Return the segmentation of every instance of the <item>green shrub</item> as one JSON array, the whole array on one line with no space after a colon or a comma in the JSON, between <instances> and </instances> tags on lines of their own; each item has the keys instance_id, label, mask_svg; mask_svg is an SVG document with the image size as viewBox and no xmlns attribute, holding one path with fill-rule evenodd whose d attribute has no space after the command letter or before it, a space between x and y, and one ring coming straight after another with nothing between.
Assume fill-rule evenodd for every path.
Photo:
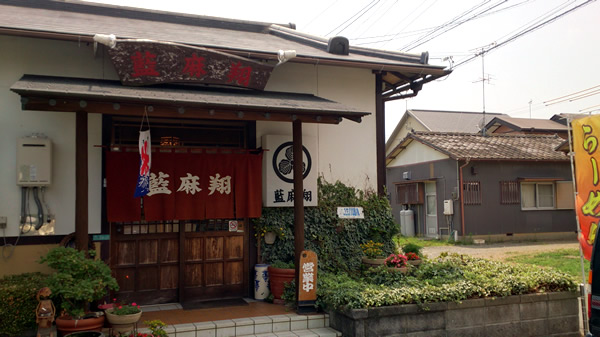
<instances>
[{"instance_id":1,"label":"green shrub","mask_svg":"<svg viewBox=\"0 0 600 337\"><path fill-rule=\"evenodd\" d=\"M74 318L83 316L90 302L92 302L100 299L106 295L108 290L118 290L119 287L116 280L112 277L110 267L102 261L91 259L86 257L84 252L72 248L56 247L40 259L40 263L45 263L56 271L48 278L48 285L52 291L52 297L61 300L61 308L67 312L67 314Z\"/></svg>"},{"instance_id":2,"label":"green shrub","mask_svg":"<svg viewBox=\"0 0 600 337\"><path fill-rule=\"evenodd\" d=\"M47 276L40 273L25 273L25 274L6 276L0 280L0 335L19 336L25 331L36 327L36 316L35 311L38 304L36 297L38 291L42 288L47 285L46 280Z\"/></svg>"},{"instance_id":3,"label":"green shrub","mask_svg":"<svg viewBox=\"0 0 600 337\"><path fill-rule=\"evenodd\" d=\"M279 261L275 261L270 265L272 268L289 269L295 269L295 265L294 262L285 262L281 261L277 260Z\"/></svg>"},{"instance_id":4,"label":"green shrub","mask_svg":"<svg viewBox=\"0 0 600 337\"><path fill-rule=\"evenodd\" d=\"M413 253L419 256L419 257L422 256L422 249L423 247L417 244L413 243L408 243L401 247L404 254L411 253Z\"/></svg>"},{"instance_id":5,"label":"green shrub","mask_svg":"<svg viewBox=\"0 0 600 337\"><path fill-rule=\"evenodd\" d=\"M351 308L364 308L414 303L421 304L433 302L460 301L471 298L498 297L530 293L562 291L575 291L577 286L570 276L557 271L524 265L513 265L455 254L451 255L444 254L434 261L426 261L418 268L412 268L407 275L391 272L384 267L371 268L359 276L352 277L346 274L320 273L318 283L318 303L320 307L332 309Z\"/></svg>"},{"instance_id":6,"label":"green shrub","mask_svg":"<svg viewBox=\"0 0 600 337\"><path fill-rule=\"evenodd\" d=\"M360 245L372 240L383 243L382 249L385 256L395 252L396 248L393 237L400 231L393 218L390 205L388 200L372 191L363 191L347 186L340 182L328 183L319 177L318 184L318 191L319 203L317 207L306 207L304 220L305 224L305 248L316 252L319 260L319 269L334 272L352 272L358 270L361 265L362 251ZM254 221L256 236L260 245L263 258L266 263L271 263L278 260L283 261L293 261L294 253L294 238L293 227L294 219L293 208L263 208L262 217ZM363 207L365 219L338 219L336 208L340 206L350 206ZM272 244L265 244L263 235L268 228L278 228L278 233L284 233Z\"/></svg>"}]
</instances>

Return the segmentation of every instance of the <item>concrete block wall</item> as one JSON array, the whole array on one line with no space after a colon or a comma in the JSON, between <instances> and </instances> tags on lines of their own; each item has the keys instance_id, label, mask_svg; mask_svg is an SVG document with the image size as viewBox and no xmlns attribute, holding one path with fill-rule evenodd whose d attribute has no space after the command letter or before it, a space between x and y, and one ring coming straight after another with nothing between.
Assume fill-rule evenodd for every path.
<instances>
[{"instance_id":1,"label":"concrete block wall","mask_svg":"<svg viewBox=\"0 0 600 337\"><path fill-rule=\"evenodd\" d=\"M341 332L346 337L373 337L377 336L412 337L469 337L473 336L502 337L543 337L580 337L578 292L556 292L510 296L503 298L487 298L467 300L460 303L431 303L419 306L414 304L330 312L331 327Z\"/></svg>"}]
</instances>

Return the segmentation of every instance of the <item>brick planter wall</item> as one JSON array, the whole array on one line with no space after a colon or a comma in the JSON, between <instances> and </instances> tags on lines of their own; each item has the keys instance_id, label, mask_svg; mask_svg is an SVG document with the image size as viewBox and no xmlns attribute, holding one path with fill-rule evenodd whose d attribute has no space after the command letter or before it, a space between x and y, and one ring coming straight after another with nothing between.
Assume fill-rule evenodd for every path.
<instances>
[{"instance_id":1,"label":"brick planter wall","mask_svg":"<svg viewBox=\"0 0 600 337\"><path fill-rule=\"evenodd\" d=\"M448 302L438 303L430 303L421 308L414 304L330 312L330 324L332 328L342 332L344 337L379 337L383 336L406 337L469 337L473 336L500 337L523 337L527 336L562 337L580 337L579 326L579 307L578 292L558 292L550 293L519 295L496 299L490 298L466 300L461 303Z\"/></svg>"}]
</instances>

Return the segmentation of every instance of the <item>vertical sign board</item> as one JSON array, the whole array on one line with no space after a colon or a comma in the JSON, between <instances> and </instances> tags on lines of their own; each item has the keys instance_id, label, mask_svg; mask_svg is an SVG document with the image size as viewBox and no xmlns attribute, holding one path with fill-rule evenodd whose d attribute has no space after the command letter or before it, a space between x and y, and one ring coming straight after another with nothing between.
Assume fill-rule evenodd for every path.
<instances>
[{"instance_id":1,"label":"vertical sign board","mask_svg":"<svg viewBox=\"0 0 600 337\"><path fill-rule=\"evenodd\" d=\"M293 144L291 136L269 135L262 136L262 147L268 150L263 157L263 205L266 207L294 207L294 201L293 166L294 155L292 146ZM317 148L316 137L303 137L303 153L302 158L303 162L304 190L304 206L317 206L318 201L317 178Z\"/></svg>"},{"instance_id":2,"label":"vertical sign board","mask_svg":"<svg viewBox=\"0 0 600 337\"><path fill-rule=\"evenodd\" d=\"M599 142L598 137L600 137L600 116L592 116L575 120L572 122L573 134L573 150L575 153L575 177L577 189L576 204L576 210L581 230L578 237L584 257L590 261L594 243L596 239L600 220L600 171L599 167L600 155Z\"/></svg>"},{"instance_id":3,"label":"vertical sign board","mask_svg":"<svg viewBox=\"0 0 600 337\"><path fill-rule=\"evenodd\" d=\"M299 281L300 285L298 295L298 308L299 312L302 311L301 307L310 307L309 311L314 309L315 302L317 297L317 256L315 252L308 250L303 250L300 256Z\"/></svg>"}]
</instances>

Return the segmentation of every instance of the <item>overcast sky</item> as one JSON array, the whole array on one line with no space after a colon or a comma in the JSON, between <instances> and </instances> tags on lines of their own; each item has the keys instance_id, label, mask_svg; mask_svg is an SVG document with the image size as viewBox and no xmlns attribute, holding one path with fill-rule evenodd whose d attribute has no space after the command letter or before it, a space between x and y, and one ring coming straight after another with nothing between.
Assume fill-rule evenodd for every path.
<instances>
[{"instance_id":1,"label":"overcast sky","mask_svg":"<svg viewBox=\"0 0 600 337\"><path fill-rule=\"evenodd\" d=\"M106 0L97 2L187 13L275 23L295 23L299 31L327 37L338 35L349 37L351 45L417 53L429 51L431 64L456 65L452 75L426 85L416 98L386 103L386 136L392 132L406 108L481 112L484 108L482 77L489 78L485 83L485 111L505 113L513 117L527 118L531 117L546 119L557 113L572 113L600 109L600 3L595 1L513 41L484 54L484 76L481 57L459 66L461 62L472 57L483 48L489 49L494 43L498 45L545 18L549 18L586 2L586 0L559 1L555 0L467 0L453 1L441 0L363 0L243 1L222 1L218 2L175 0ZM427 33L439 34L451 27L455 27L423 44ZM561 97L578 92L579 97L567 96L564 102L550 105ZM457 22L477 16L457 27Z\"/></svg>"}]
</instances>

